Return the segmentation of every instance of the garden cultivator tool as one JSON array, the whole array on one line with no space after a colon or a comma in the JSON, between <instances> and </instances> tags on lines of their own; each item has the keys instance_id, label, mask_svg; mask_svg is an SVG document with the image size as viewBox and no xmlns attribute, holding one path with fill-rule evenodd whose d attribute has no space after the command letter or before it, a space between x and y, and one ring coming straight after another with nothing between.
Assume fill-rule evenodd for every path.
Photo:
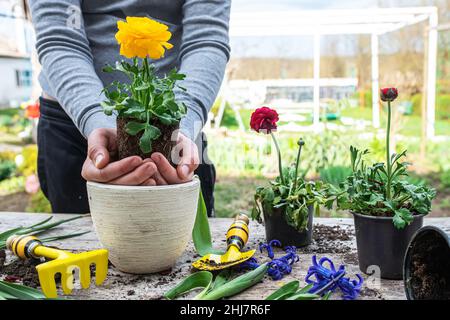
<instances>
[{"instance_id":1,"label":"garden cultivator tool","mask_svg":"<svg viewBox=\"0 0 450 320\"><path fill-rule=\"evenodd\" d=\"M91 278L90 269L91 264L95 264L95 268L96 285L100 285L106 278L108 266L108 250L102 249L79 253L72 253L58 249L44 246L40 240L34 236L19 236L13 235L7 241L7 245L9 250L18 257L23 259L32 258L39 258L43 257L52 260L36 266L39 278L40 285L43 292L47 298L57 298L57 292L55 280L55 275L59 273L61 276L61 283L64 294L70 294L73 288L74 276L74 270L79 269L80 282L83 289L87 289L90 285Z\"/></svg>"},{"instance_id":2,"label":"garden cultivator tool","mask_svg":"<svg viewBox=\"0 0 450 320\"><path fill-rule=\"evenodd\" d=\"M241 252L248 239L249 233L248 225L249 221L248 216L241 214L236 216L235 220L228 230L226 235L227 243L227 251L224 255L212 254L206 255L193 263L192 265L199 270L207 270L211 271L224 269L241 263L251 258L254 254L256 250L252 250L245 252Z\"/></svg>"}]
</instances>

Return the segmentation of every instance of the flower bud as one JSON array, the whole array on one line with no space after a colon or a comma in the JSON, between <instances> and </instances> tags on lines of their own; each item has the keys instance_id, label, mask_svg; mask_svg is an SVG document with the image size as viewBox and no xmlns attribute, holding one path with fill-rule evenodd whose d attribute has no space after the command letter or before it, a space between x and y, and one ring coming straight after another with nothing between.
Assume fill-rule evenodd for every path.
<instances>
[{"instance_id":1,"label":"flower bud","mask_svg":"<svg viewBox=\"0 0 450 320\"><path fill-rule=\"evenodd\" d=\"M392 87L393 88L382 88L380 91L380 97L382 101L389 102L393 101L397 98L398 94L398 90L396 88Z\"/></svg>"}]
</instances>

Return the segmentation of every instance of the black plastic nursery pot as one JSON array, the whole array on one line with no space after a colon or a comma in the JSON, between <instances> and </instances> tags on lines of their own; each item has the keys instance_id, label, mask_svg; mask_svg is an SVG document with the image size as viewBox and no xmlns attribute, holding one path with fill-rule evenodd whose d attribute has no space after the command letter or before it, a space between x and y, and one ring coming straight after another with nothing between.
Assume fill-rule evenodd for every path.
<instances>
[{"instance_id":1,"label":"black plastic nursery pot","mask_svg":"<svg viewBox=\"0 0 450 320\"><path fill-rule=\"evenodd\" d=\"M443 230L433 226L425 226L415 233L407 249L404 262L404 283L406 296L408 300L450 300L450 234L446 234Z\"/></svg>"},{"instance_id":2,"label":"black plastic nursery pot","mask_svg":"<svg viewBox=\"0 0 450 320\"><path fill-rule=\"evenodd\" d=\"M307 229L300 231L289 225L286 221L285 217L284 210L279 208L274 208L272 213L268 214L265 212L263 212L264 217L264 221L266 233L266 239L268 242L272 240L279 240L283 246L291 246L302 247L306 246L310 244L312 240L312 236L313 220L314 210L312 206L308 206L308 220Z\"/></svg>"},{"instance_id":3,"label":"black plastic nursery pot","mask_svg":"<svg viewBox=\"0 0 450 320\"><path fill-rule=\"evenodd\" d=\"M371 274L378 266L380 273L380 278L387 279L398 280L403 279L403 262L406 250L410 241L417 230L421 228L423 224L423 215L416 215L411 223L403 229L398 229L394 226L392 217L376 217L353 213L354 219L359 265L361 271L367 274Z\"/></svg>"}]
</instances>

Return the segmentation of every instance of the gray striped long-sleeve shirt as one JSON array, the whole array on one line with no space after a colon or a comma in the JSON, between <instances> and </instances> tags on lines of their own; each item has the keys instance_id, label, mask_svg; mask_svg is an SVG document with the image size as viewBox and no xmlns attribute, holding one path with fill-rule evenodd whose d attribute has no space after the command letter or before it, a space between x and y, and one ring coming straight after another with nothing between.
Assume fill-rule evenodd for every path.
<instances>
[{"instance_id":1,"label":"gray striped long-sleeve shirt","mask_svg":"<svg viewBox=\"0 0 450 320\"><path fill-rule=\"evenodd\" d=\"M187 91L176 91L176 98L186 104L188 111L181 123L181 131L191 138L195 138L205 121L220 87L230 52L228 41L228 28L231 0L69 0L28 0L36 33L36 46L42 69L39 79L43 91L58 101L86 138L94 128L115 127L115 119L103 114L100 103L105 98L100 93L103 88L114 80L126 81L125 76L115 73L111 74L101 72L104 66L124 58L119 55L119 46L116 41L117 21L128 16L147 16L168 25L172 35L170 42L175 46L170 50L166 51L165 58L153 62L161 76L174 67L187 76L181 84Z\"/></svg>"}]
</instances>

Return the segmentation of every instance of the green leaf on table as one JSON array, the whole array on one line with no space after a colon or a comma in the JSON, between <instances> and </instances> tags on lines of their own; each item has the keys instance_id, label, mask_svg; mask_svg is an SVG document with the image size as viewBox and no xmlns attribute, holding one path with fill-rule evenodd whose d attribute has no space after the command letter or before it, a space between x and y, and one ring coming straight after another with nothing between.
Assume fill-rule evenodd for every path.
<instances>
[{"instance_id":1,"label":"green leaf on table","mask_svg":"<svg viewBox=\"0 0 450 320\"><path fill-rule=\"evenodd\" d=\"M299 287L299 281L295 280L284 285L264 299L267 300L283 300L292 295L296 293Z\"/></svg>"},{"instance_id":2,"label":"green leaf on table","mask_svg":"<svg viewBox=\"0 0 450 320\"><path fill-rule=\"evenodd\" d=\"M263 264L255 269L241 275L225 283L219 287L209 290L206 294L198 295L195 299L204 300L218 300L227 297L233 296L243 291L260 282L263 278L266 273L268 268L268 264Z\"/></svg>"},{"instance_id":3,"label":"green leaf on table","mask_svg":"<svg viewBox=\"0 0 450 320\"><path fill-rule=\"evenodd\" d=\"M287 298L286 300L313 300L319 298L320 296L315 294L305 293L297 293L299 294L295 294Z\"/></svg>"},{"instance_id":4,"label":"green leaf on table","mask_svg":"<svg viewBox=\"0 0 450 320\"><path fill-rule=\"evenodd\" d=\"M328 291L327 293L323 295L322 300L329 300L330 296L332 295L332 291Z\"/></svg>"},{"instance_id":5,"label":"green leaf on table","mask_svg":"<svg viewBox=\"0 0 450 320\"><path fill-rule=\"evenodd\" d=\"M220 271L219 273L214 280L210 288L212 290L217 288L223 285L230 280L231 276L232 276L232 272L230 268Z\"/></svg>"},{"instance_id":6,"label":"green leaf on table","mask_svg":"<svg viewBox=\"0 0 450 320\"><path fill-rule=\"evenodd\" d=\"M22 285L11 283L4 281L0 280L0 296L6 299L32 300L41 299L46 299L45 295L40 291L36 289Z\"/></svg>"},{"instance_id":7,"label":"green leaf on table","mask_svg":"<svg viewBox=\"0 0 450 320\"><path fill-rule=\"evenodd\" d=\"M54 217L52 216L30 226L14 228L0 233L0 249L6 249L6 241L10 236L15 235L38 235L43 233L60 225L84 217L82 215L76 216L66 219L62 219L52 223L47 223ZM68 236L66 234L61 236L53 236L54 240L57 240ZM79 236L77 234L73 235L71 236Z\"/></svg>"},{"instance_id":8,"label":"green leaf on table","mask_svg":"<svg viewBox=\"0 0 450 320\"><path fill-rule=\"evenodd\" d=\"M200 271L190 275L184 279L180 282L174 287L165 293L164 296L168 299L173 299L180 295L197 288L205 288L200 294L204 293L208 290L211 285L213 277L212 273L208 271Z\"/></svg>"},{"instance_id":9,"label":"green leaf on table","mask_svg":"<svg viewBox=\"0 0 450 320\"><path fill-rule=\"evenodd\" d=\"M193 229L192 236L194 245L196 252L202 256L212 253L222 254L223 253L218 251L213 249L212 245L212 241L210 229L208 219L206 205L201 191L200 189L199 196L196 217Z\"/></svg>"}]
</instances>

